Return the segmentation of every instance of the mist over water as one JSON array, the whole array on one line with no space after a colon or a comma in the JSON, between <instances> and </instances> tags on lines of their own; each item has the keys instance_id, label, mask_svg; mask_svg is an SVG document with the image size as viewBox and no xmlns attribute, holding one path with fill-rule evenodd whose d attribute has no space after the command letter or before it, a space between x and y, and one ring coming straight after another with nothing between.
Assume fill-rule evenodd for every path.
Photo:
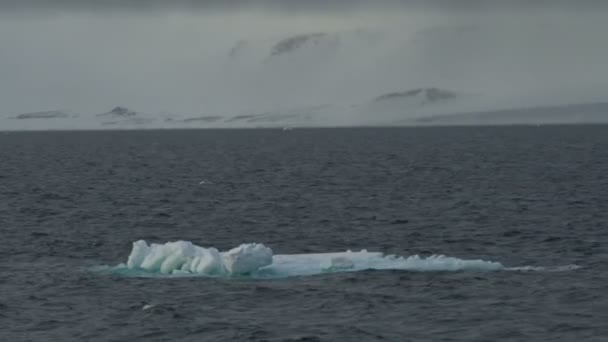
<instances>
[{"instance_id":1,"label":"mist over water","mask_svg":"<svg viewBox=\"0 0 608 342\"><path fill-rule=\"evenodd\" d=\"M526 5L520 2L474 6L469 2L384 2L380 4L335 2L331 7L313 2L305 6L270 1L230 7L214 2L178 2L171 6L155 2L132 2L127 6L111 1L92 3L63 1L49 2L25 1L19 5L2 2L3 11L0 15L0 93L2 126L27 128L63 126L69 121L38 120L25 123L6 119L24 113L59 110L70 113L70 127L86 127L98 115L119 106L154 116L157 127L167 126L168 119L182 120L221 117L221 126L262 126L272 121L266 116L298 118L287 122L317 125L399 124L404 118L518 108L604 102L608 88L605 7L586 1L579 10L563 3ZM456 95L449 101L429 101L425 98L405 99L378 104L373 101L381 95L419 89L439 89ZM265 122L237 117L266 114Z\"/></svg>"}]
</instances>

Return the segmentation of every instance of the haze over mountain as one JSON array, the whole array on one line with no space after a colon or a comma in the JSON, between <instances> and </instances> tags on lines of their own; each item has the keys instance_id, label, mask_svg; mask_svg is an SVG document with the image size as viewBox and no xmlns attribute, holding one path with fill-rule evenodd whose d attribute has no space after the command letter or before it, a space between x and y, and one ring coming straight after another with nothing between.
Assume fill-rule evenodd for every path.
<instances>
[{"instance_id":1,"label":"haze over mountain","mask_svg":"<svg viewBox=\"0 0 608 342\"><path fill-rule=\"evenodd\" d=\"M379 2L347 1L321 2L270 1L236 2L206 1L46 1L26 0L22 1L0 1L0 129L196 127L220 127L392 125L428 123L450 114L481 113L513 117L492 122L528 122L509 110L525 108L553 108L589 103L601 113L608 96L608 45L605 3L596 1L569 2L565 1L383 1ZM557 121L542 115L549 122L585 122L590 117L564 118ZM111 114L117 107L136 114L127 116ZM603 118L598 113L591 122ZM475 124L470 118L462 123Z\"/></svg>"}]
</instances>

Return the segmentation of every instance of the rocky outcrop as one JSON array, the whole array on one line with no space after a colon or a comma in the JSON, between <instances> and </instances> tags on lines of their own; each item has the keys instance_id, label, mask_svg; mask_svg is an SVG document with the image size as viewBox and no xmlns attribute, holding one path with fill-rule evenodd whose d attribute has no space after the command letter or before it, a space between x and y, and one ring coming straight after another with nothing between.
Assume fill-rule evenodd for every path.
<instances>
[{"instance_id":1,"label":"rocky outcrop","mask_svg":"<svg viewBox=\"0 0 608 342\"><path fill-rule=\"evenodd\" d=\"M433 103L447 100L452 99L457 97L457 94L454 92L442 89L436 88L419 88L401 92L396 92L384 94L377 97L373 100L375 102L386 101L398 99L409 98L416 98L420 99L424 103Z\"/></svg>"},{"instance_id":2,"label":"rocky outcrop","mask_svg":"<svg viewBox=\"0 0 608 342\"><path fill-rule=\"evenodd\" d=\"M327 33L310 33L306 34L300 34L283 39L278 42L272 47L270 55L272 56L276 56L291 52L301 48L302 47L307 44L318 44L323 38L327 37Z\"/></svg>"},{"instance_id":3,"label":"rocky outcrop","mask_svg":"<svg viewBox=\"0 0 608 342\"><path fill-rule=\"evenodd\" d=\"M116 106L118 107L116 107L110 111L105 113L97 114L97 116L111 117L116 118L126 118L133 117L137 116L137 112L136 112L124 107Z\"/></svg>"},{"instance_id":4,"label":"rocky outcrop","mask_svg":"<svg viewBox=\"0 0 608 342\"><path fill-rule=\"evenodd\" d=\"M16 119L46 119L67 118L71 116L71 115L67 113L60 111L43 111L41 112L36 112L19 114L14 117Z\"/></svg>"},{"instance_id":5,"label":"rocky outcrop","mask_svg":"<svg viewBox=\"0 0 608 342\"><path fill-rule=\"evenodd\" d=\"M108 125L134 125L138 126L151 124L157 120L157 118L153 116L140 113L129 109L125 107L118 106L108 112L99 114L95 116L103 120L102 124L107 126Z\"/></svg>"}]
</instances>

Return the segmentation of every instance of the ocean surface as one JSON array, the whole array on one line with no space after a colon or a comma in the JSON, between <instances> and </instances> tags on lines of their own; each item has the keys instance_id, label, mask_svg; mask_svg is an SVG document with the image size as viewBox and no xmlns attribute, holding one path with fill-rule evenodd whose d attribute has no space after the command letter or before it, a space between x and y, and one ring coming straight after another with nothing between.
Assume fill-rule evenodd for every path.
<instances>
[{"instance_id":1,"label":"ocean surface","mask_svg":"<svg viewBox=\"0 0 608 342\"><path fill-rule=\"evenodd\" d=\"M259 130L200 130L0 133L0 341L608 341L608 126L508 127L394 128ZM340 268L270 277L170 273L127 268L126 263L136 240L159 244L181 240L225 252L243 243L264 243L275 255L321 270L311 254L363 250L397 255L387 267L363 267L360 260L338 262ZM463 269L458 262L484 260ZM365 259L366 253L352 253Z\"/></svg>"}]
</instances>

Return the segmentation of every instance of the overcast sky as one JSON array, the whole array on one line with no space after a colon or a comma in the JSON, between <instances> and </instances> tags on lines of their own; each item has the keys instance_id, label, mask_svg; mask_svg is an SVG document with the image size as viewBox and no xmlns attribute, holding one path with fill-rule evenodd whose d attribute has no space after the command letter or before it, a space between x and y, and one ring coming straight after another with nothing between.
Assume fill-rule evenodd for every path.
<instances>
[{"instance_id":1,"label":"overcast sky","mask_svg":"<svg viewBox=\"0 0 608 342\"><path fill-rule=\"evenodd\" d=\"M58 0L1 0L0 5L2 9L45 9L62 10L85 9L104 9L115 10L136 9L140 10L149 9L184 9L188 10L199 9L207 10L212 9L231 10L237 8L260 8L268 10L292 11L307 10L326 10L335 9L339 10L360 9L376 9L380 7L417 7L453 9L482 10L493 8L559 8L580 9L585 7L594 8L607 6L604 0L466 0L338 0L198 0Z\"/></svg>"},{"instance_id":2,"label":"overcast sky","mask_svg":"<svg viewBox=\"0 0 608 342\"><path fill-rule=\"evenodd\" d=\"M0 115L57 109L96 113L121 105L143 111L203 114L231 114L259 110L331 103L350 104L370 99L385 92L405 90L414 87L435 86L473 93L484 93L510 101L578 102L606 100L608 47L605 1L552 1L396 0L391 1L313 0L227 0L205 1L183 0L0 0ZM325 32L329 38L285 56L271 58L270 51L276 43L292 35ZM238 55L230 54L238 45Z\"/></svg>"}]
</instances>

